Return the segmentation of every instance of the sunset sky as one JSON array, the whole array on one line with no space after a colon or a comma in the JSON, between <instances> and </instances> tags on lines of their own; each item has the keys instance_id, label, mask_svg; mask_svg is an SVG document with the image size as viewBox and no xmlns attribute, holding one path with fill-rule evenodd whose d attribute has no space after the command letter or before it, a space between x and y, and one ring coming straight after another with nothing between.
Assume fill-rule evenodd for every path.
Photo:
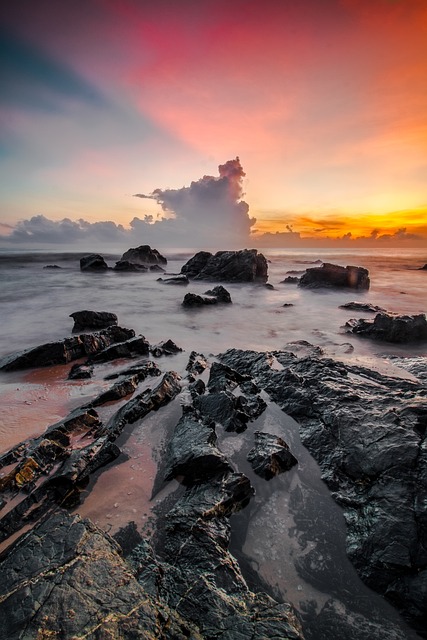
<instances>
[{"instance_id":1,"label":"sunset sky","mask_svg":"<svg viewBox=\"0 0 427 640\"><path fill-rule=\"evenodd\" d=\"M2 84L0 104L2 138L0 153L2 191L0 223L0 246L46 243L114 242L122 239L177 246L203 244L227 227L235 243L280 246L336 244L427 246L427 0L61 0L21 0L2 4L1 15Z\"/></svg>"}]
</instances>

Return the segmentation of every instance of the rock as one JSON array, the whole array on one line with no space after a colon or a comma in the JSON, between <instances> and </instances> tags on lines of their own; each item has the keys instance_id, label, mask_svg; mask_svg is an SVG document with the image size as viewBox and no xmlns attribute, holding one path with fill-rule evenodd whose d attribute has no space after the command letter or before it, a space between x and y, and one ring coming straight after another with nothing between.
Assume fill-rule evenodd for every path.
<instances>
[{"instance_id":1,"label":"rock","mask_svg":"<svg viewBox=\"0 0 427 640\"><path fill-rule=\"evenodd\" d=\"M118 343L133 337L136 333L132 330L112 325L95 333L78 335L59 341L45 344L10 355L0 360L0 370L10 371L36 367L42 367L60 364L66 364L72 361L88 356L94 356L111 345Z\"/></svg>"},{"instance_id":2,"label":"rock","mask_svg":"<svg viewBox=\"0 0 427 640\"><path fill-rule=\"evenodd\" d=\"M154 357L160 357L164 355L173 355L177 353L182 352L182 348L178 347L171 339L161 342L158 344L150 347L150 351Z\"/></svg>"},{"instance_id":3,"label":"rock","mask_svg":"<svg viewBox=\"0 0 427 640\"><path fill-rule=\"evenodd\" d=\"M129 260L125 260L121 260L116 262L114 267L114 271L127 272L148 272L148 267L142 264L130 262Z\"/></svg>"},{"instance_id":4,"label":"rock","mask_svg":"<svg viewBox=\"0 0 427 640\"><path fill-rule=\"evenodd\" d=\"M121 257L121 261L128 261L131 263L139 265L163 264L167 265L167 259L159 253L158 249L153 249L148 245L141 245L141 246L127 250Z\"/></svg>"},{"instance_id":5,"label":"rock","mask_svg":"<svg viewBox=\"0 0 427 640\"><path fill-rule=\"evenodd\" d=\"M232 471L226 458L216 446L217 440L214 423L200 418L197 413L191 412L183 415L176 426L166 452L164 475L165 480L170 480L182 475L186 484L204 481L226 471Z\"/></svg>"},{"instance_id":6,"label":"rock","mask_svg":"<svg viewBox=\"0 0 427 640\"><path fill-rule=\"evenodd\" d=\"M371 313L376 313L380 312L382 313L386 313L386 310L378 306L369 303L353 302L349 302L339 306L339 308L366 312Z\"/></svg>"},{"instance_id":7,"label":"rock","mask_svg":"<svg viewBox=\"0 0 427 640\"><path fill-rule=\"evenodd\" d=\"M419 270L427 270L427 262L424 266L419 268Z\"/></svg>"},{"instance_id":8,"label":"rock","mask_svg":"<svg viewBox=\"0 0 427 640\"><path fill-rule=\"evenodd\" d=\"M39 640L43 638L150 638L203 640L192 623L186 622L162 600L154 598L137 580L128 563L121 557L119 545L91 522L60 510L21 538L1 564L2 579L0 587L0 614L2 621L1 637L8 640L19 640L24 630L27 640Z\"/></svg>"},{"instance_id":9,"label":"rock","mask_svg":"<svg viewBox=\"0 0 427 640\"><path fill-rule=\"evenodd\" d=\"M152 272L163 272L166 270L160 266L161 265L156 264L149 266L149 270Z\"/></svg>"},{"instance_id":10,"label":"rock","mask_svg":"<svg viewBox=\"0 0 427 640\"><path fill-rule=\"evenodd\" d=\"M295 276L288 276L280 283L289 284L297 284L300 282L300 278Z\"/></svg>"},{"instance_id":11,"label":"rock","mask_svg":"<svg viewBox=\"0 0 427 640\"><path fill-rule=\"evenodd\" d=\"M204 268L207 264L210 258L212 258L212 253L205 251L200 251L191 258L187 262L181 269L181 273L185 275L188 278L192 279L196 277Z\"/></svg>"},{"instance_id":12,"label":"rock","mask_svg":"<svg viewBox=\"0 0 427 640\"><path fill-rule=\"evenodd\" d=\"M68 380L88 379L92 377L94 368L92 365L82 364L74 364L71 368L68 375Z\"/></svg>"},{"instance_id":13,"label":"rock","mask_svg":"<svg viewBox=\"0 0 427 640\"><path fill-rule=\"evenodd\" d=\"M205 291L205 295L209 296L213 296L217 298L218 302L223 303L232 303L231 297L229 292L221 285L218 285L211 290Z\"/></svg>"},{"instance_id":14,"label":"rock","mask_svg":"<svg viewBox=\"0 0 427 640\"><path fill-rule=\"evenodd\" d=\"M218 299L213 296L205 296L207 295L202 296L197 294L191 293L187 293L184 298L183 303L182 301L182 306L187 307L198 307L206 305L213 305L218 303Z\"/></svg>"},{"instance_id":15,"label":"rock","mask_svg":"<svg viewBox=\"0 0 427 640\"><path fill-rule=\"evenodd\" d=\"M258 417L262 414L266 407L265 401L256 395L249 398L243 395L238 396L225 390L207 394L194 399L194 407L203 415L213 420L226 431L239 433L245 430L249 421Z\"/></svg>"},{"instance_id":16,"label":"rock","mask_svg":"<svg viewBox=\"0 0 427 640\"><path fill-rule=\"evenodd\" d=\"M243 374L226 365L221 362L214 362L211 367L208 387L211 393L222 391L232 391L239 385L245 382L251 381L251 376Z\"/></svg>"},{"instance_id":17,"label":"rock","mask_svg":"<svg viewBox=\"0 0 427 640\"><path fill-rule=\"evenodd\" d=\"M266 289L271 290L275 290L275 287L270 283L265 283L264 286Z\"/></svg>"},{"instance_id":18,"label":"rock","mask_svg":"<svg viewBox=\"0 0 427 640\"><path fill-rule=\"evenodd\" d=\"M63 268L55 264L51 265L47 265L42 268L44 269L59 269Z\"/></svg>"},{"instance_id":19,"label":"rock","mask_svg":"<svg viewBox=\"0 0 427 640\"><path fill-rule=\"evenodd\" d=\"M136 336L122 342L113 344L104 349L97 352L90 356L88 360L88 364L104 362L108 362L116 359L129 358L134 358L141 355L149 355L149 344L144 336Z\"/></svg>"},{"instance_id":20,"label":"rock","mask_svg":"<svg viewBox=\"0 0 427 640\"><path fill-rule=\"evenodd\" d=\"M394 377L388 377L368 368L347 364L311 354L300 357L288 351L274 351L273 356L283 366L282 370L273 369L270 355L232 349L219 357L224 364L242 373L253 375L256 381L284 411L298 421L302 442L320 466L323 478L337 503L342 507L347 526L347 552L360 576L368 586L388 598L419 633L424 634L427 627L427 593L423 574L427 563L427 456L426 439L427 412L425 383Z\"/></svg>"},{"instance_id":21,"label":"rock","mask_svg":"<svg viewBox=\"0 0 427 640\"><path fill-rule=\"evenodd\" d=\"M292 303L285 303L281 306L285 308L293 307L295 305Z\"/></svg>"},{"instance_id":22,"label":"rock","mask_svg":"<svg viewBox=\"0 0 427 640\"><path fill-rule=\"evenodd\" d=\"M40 517L55 510L59 505L72 506L78 504L81 491L90 475L99 468L117 457L120 451L112 441L104 435L104 427L93 409L78 409L71 413L66 419L49 427L43 435L19 444L0 458L0 468L8 468L0 483L2 496L10 508L3 516L0 522L0 541L4 541L30 523L36 522Z\"/></svg>"},{"instance_id":23,"label":"rock","mask_svg":"<svg viewBox=\"0 0 427 640\"><path fill-rule=\"evenodd\" d=\"M179 275L165 278L158 278L157 281L162 282L165 284L178 285L184 285L184 286L189 284L189 280L187 276L183 274Z\"/></svg>"},{"instance_id":24,"label":"rock","mask_svg":"<svg viewBox=\"0 0 427 640\"><path fill-rule=\"evenodd\" d=\"M83 408L88 408L100 406L108 402L115 401L134 393L138 385L139 381L138 375L132 375L119 381L93 399L89 403L85 404Z\"/></svg>"},{"instance_id":25,"label":"rock","mask_svg":"<svg viewBox=\"0 0 427 640\"><path fill-rule=\"evenodd\" d=\"M255 249L246 249L238 251L221 251L213 255L208 252L200 252L194 256L182 267L181 272L186 275L191 279L232 282L266 282L268 277L268 268L267 261L263 255L258 253Z\"/></svg>"},{"instance_id":26,"label":"rock","mask_svg":"<svg viewBox=\"0 0 427 640\"><path fill-rule=\"evenodd\" d=\"M198 375L202 373L206 369L208 365L206 357L202 354L198 354L197 352L193 351L189 355L189 360L186 367L186 371L193 375Z\"/></svg>"},{"instance_id":27,"label":"rock","mask_svg":"<svg viewBox=\"0 0 427 640\"><path fill-rule=\"evenodd\" d=\"M131 376L136 375L139 381L143 381L149 376L160 376L161 372L155 363L151 361L147 361L140 364L138 364L108 375L103 379L108 380L116 379L121 376Z\"/></svg>"},{"instance_id":28,"label":"rock","mask_svg":"<svg viewBox=\"0 0 427 640\"><path fill-rule=\"evenodd\" d=\"M406 343L423 341L427 340L427 320L425 314L411 315L397 315L380 313L372 320L361 319L348 321L345 326L349 332L365 337L368 337L376 340L385 341L393 343Z\"/></svg>"},{"instance_id":29,"label":"rock","mask_svg":"<svg viewBox=\"0 0 427 640\"><path fill-rule=\"evenodd\" d=\"M126 424L132 424L141 419L151 411L156 410L168 403L181 391L180 377L177 373L170 371L165 374L159 384L153 390L149 388L145 390L130 400L118 410L108 423L106 428L111 437L117 437L121 432Z\"/></svg>"},{"instance_id":30,"label":"rock","mask_svg":"<svg viewBox=\"0 0 427 640\"><path fill-rule=\"evenodd\" d=\"M289 450L289 447L283 439L272 434L255 431L255 445L249 452L247 458L256 473L267 480L269 480L279 474L289 470L299 462L296 459Z\"/></svg>"},{"instance_id":31,"label":"rock","mask_svg":"<svg viewBox=\"0 0 427 640\"><path fill-rule=\"evenodd\" d=\"M83 271L103 271L108 270L108 266L104 259L101 255L97 254L91 254L86 256L85 256L80 259L80 269Z\"/></svg>"},{"instance_id":32,"label":"rock","mask_svg":"<svg viewBox=\"0 0 427 640\"><path fill-rule=\"evenodd\" d=\"M70 316L74 321L73 332L82 331L89 329L99 329L118 324L118 319L116 314L109 312L101 312L86 310L71 313Z\"/></svg>"},{"instance_id":33,"label":"rock","mask_svg":"<svg viewBox=\"0 0 427 640\"><path fill-rule=\"evenodd\" d=\"M368 270L362 267L350 266L343 267L325 262L322 266L308 269L305 274L300 277L299 286L303 288L351 288L361 290L365 290L369 289L370 283Z\"/></svg>"}]
</instances>

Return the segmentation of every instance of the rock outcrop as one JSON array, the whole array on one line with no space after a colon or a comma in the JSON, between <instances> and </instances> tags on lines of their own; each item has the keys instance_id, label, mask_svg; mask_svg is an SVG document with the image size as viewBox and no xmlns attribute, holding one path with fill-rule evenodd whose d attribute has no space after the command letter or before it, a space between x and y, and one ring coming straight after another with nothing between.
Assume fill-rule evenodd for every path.
<instances>
[{"instance_id":1,"label":"rock outcrop","mask_svg":"<svg viewBox=\"0 0 427 640\"><path fill-rule=\"evenodd\" d=\"M361 319L354 319L347 322L345 326L348 332L358 335L376 340L394 343L403 343L418 342L427 340L427 320L425 314L412 315L399 315L383 313L378 313L373 320Z\"/></svg>"},{"instance_id":2,"label":"rock outcrop","mask_svg":"<svg viewBox=\"0 0 427 640\"><path fill-rule=\"evenodd\" d=\"M254 435L255 437L255 444L248 454L247 458L256 473L268 481L279 474L289 470L298 463L297 458L291 453L287 444L282 438L268 433L264 433L256 431Z\"/></svg>"},{"instance_id":3,"label":"rock outcrop","mask_svg":"<svg viewBox=\"0 0 427 640\"><path fill-rule=\"evenodd\" d=\"M339 308L352 310L370 313L386 313L386 310L378 306L369 303L365 303L352 301L339 306Z\"/></svg>"},{"instance_id":4,"label":"rock outcrop","mask_svg":"<svg viewBox=\"0 0 427 640\"><path fill-rule=\"evenodd\" d=\"M238 251L220 251L213 255L211 253L203 251L198 253L194 256L182 267L181 272L186 275L191 279L230 282L266 282L268 277L268 267L266 258L254 249L245 249Z\"/></svg>"},{"instance_id":5,"label":"rock outcrop","mask_svg":"<svg viewBox=\"0 0 427 640\"><path fill-rule=\"evenodd\" d=\"M142 245L136 248L131 248L124 253L119 261L127 261L130 263L138 265L154 265L152 264L167 265L167 259L159 253L158 249L153 249L148 245Z\"/></svg>"},{"instance_id":6,"label":"rock outcrop","mask_svg":"<svg viewBox=\"0 0 427 640\"><path fill-rule=\"evenodd\" d=\"M105 271L109 268L107 264L102 256L98 254L90 254L85 256L80 259L80 269L83 271Z\"/></svg>"},{"instance_id":7,"label":"rock outcrop","mask_svg":"<svg viewBox=\"0 0 427 640\"><path fill-rule=\"evenodd\" d=\"M270 354L231 349L220 356L222 362L242 375L251 374L255 380L285 412L298 421L302 441L320 466L323 477L338 504L342 507L347 526L347 552L358 572L367 585L385 596L423 636L427 627L427 390L424 382L415 382L402 378L390 378L370 369L311 355L299 357L288 351L276 351L272 354L284 369L274 370Z\"/></svg>"},{"instance_id":8,"label":"rock outcrop","mask_svg":"<svg viewBox=\"0 0 427 640\"><path fill-rule=\"evenodd\" d=\"M118 324L118 319L116 314L109 312L100 312L88 310L84 310L80 311L74 312L69 316L74 319L74 325L72 331L75 332L91 329L101 329L109 326Z\"/></svg>"},{"instance_id":9,"label":"rock outcrop","mask_svg":"<svg viewBox=\"0 0 427 640\"><path fill-rule=\"evenodd\" d=\"M133 330L113 325L97 332L77 335L55 342L48 343L16 353L10 355L0 360L0 370L9 371L38 367L43 367L58 364L65 364L84 357L94 358L96 354L100 353L112 345L128 340L136 336Z\"/></svg>"},{"instance_id":10,"label":"rock outcrop","mask_svg":"<svg viewBox=\"0 0 427 640\"><path fill-rule=\"evenodd\" d=\"M301 277L298 286L305 288L348 288L360 290L369 290L370 282L368 270L362 267L350 266L344 267L328 263L324 263L319 267L309 268Z\"/></svg>"}]
</instances>

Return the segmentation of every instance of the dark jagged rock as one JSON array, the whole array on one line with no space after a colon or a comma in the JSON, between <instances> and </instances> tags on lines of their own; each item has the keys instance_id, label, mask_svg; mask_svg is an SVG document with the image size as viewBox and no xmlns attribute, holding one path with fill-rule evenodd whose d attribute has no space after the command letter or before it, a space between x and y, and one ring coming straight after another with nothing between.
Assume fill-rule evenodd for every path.
<instances>
[{"instance_id":1,"label":"dark jagged rock","mask_svg":"<svg viewBox=\"0 0 427 640\"><path fill-rule=\"evenodd\" d=\"M424 266L419 268L419 270L427 270L427 262Z\"/></svg>"},{"instance_id":2,"label":"dark jagged rock","mask_svg":"<svg viewBox=\"0 0 427 640\"><path fill-rule=\"evenodd\" d=\"M150 351L154 357L160 357L164 355L173 355L177 353L182 352L182 348L178 347L175 342L169 339L158 344L150 347Z\"/></svg>"},{"instance_id":3,"label":"dark jagged rock","mask_svg":"<svg viewBox=\"0 0 427 640\"><path fill-rule=\"evenodd\" d=\"M138 375L133 375L119 381L103 392L84 406L89 408L100 406L108 402L118 400L134 393L138 385L139 381Z\"/></svg>"},{"instance_id":4,"label":"dark jagged rock","mask_svg":"<svg viewBox=\"0 0 427 640\"><path fill-rule=\"evenodd\" d=\"M295 276L288 276L280 283L289 284L297 284L300 282L300 278Z\"/></svg>"},{"instance_id":5,"label":"dark jagged rock","mask_svg":"<svg viewBox=\"0 0 427 640\"><path fill-rule=\"evenodd\" d=\"M285 303L281 306L285 308L293 307L295 305L291 303Z\"/></svg>"},{"instance_id":6,"label":"dark jagged rock","mask_svg":"<svg viewBox=\"0 0 427 640\"><path fill-rule=\"evenodd\" d=\"M208 305L213 305L218 303L218 299L216 297L203 295L203 296L192 293L187 293L184 298L183 303L182 301L182 306L187 307L198 307Z\"/></svg>"},{"instance_id":7,"label":"dark jagged rock","mask_svg":"<svg viewBox=\"0 0 427 640\"><path fill-rule=\"evenodd\" d=\"M163 601L154 598L138 582L128 563L121 557L119 544L88 520L59 511L20 539L6 558L1 562L0 613L2 624L0 635L5 640L19 640L24 632L27 640L39 640L43 638L150 638L204 640L193 624L184 620Z\"/></svg>"},{"instance_id":8,"label":"dark jagged rock","mask_svg":"<svg viewBox=\"0 0 427 640\"><path fill-rule=\"evenodd\" d=\"M298 357L292 352L274 352L275 359L282 365L283 370L273 370L270 355L232 349L221 355L221 361L242 373L251 373L257 382L286 413L299 421L302 442L321 466L322 477L329 487L335 500L341 505L347 525L347 552L362 579L373 589L386 596L422 636L427 626L427 591L425 587L425 570L427 563L427 391L425 383L385 376L373 370L312 355Z\"/></svg>"},{"instance_id":9,"label":"dark jagged rock","mask_svg":"<svg viewBox=\"0 0 427 640\"><path fill-rule=\"evenodd\" d=\"M142 418L151 411L157 409L171 401L181 390L180 377L177 373L170 371L165 374L159 384L153 390L147 389L130 400L118 410L116 414L112 417L107 425L108 434L115 435L119 434L127 423L133 423Z\"/></svg>"},{"instance_id":10,"label":"dark jagged rock","mask_svg":"<svg viewBox=\"0 0 427 640\"><path fill-rule=\"evenodd\" d=\"M63 268L58 265L54 264L52 265L47 265L42 268L44 269L59 269Z\"/></svg>"},{"instance_id":11,"label":"dark jagged rock","mask_svg":"<svg viewBox=\"0 0 427 640\"><path fill-rule=\"evenodd\" d=\"M207 416L223 427L225 431L243 432L247 427L247 423L262 414L266 407L266 403L259 397L253 396L249 399L242 395L237 396L227 391L220 391L201 396L194 400L194 405L203 415Z\"/></svg>"},{"instance_id":12,"label":"dark jagged rock","mask_svg":"<svg viewBox=\"0 0 427 640\"><path fill-rule=\"evenodd\" d=\"M367 269L361 267L351 266L344 267L328 263L324 263L321 267L310 268L302 275L298 284L303 288L349 288L361 290L368 290L370 285L369 273Z\"/></svg>"},{"instance_id":13,"label":"dark jagged rock","mask_svg":"<svg viewBox=\"0 0 427 640\"><path fill-rule=\"evenodd\" d=\"M35 367L42 367L60 364L66 364L72 361L88 356L93 356L111 345L127 340L135 335L135 331L112 325L96 333L76 335L56 342L49 343L32 348L23 351L6 357L0 360L0 370L7 371L17 370Z\"/></svg>"},{"instance_id":14,"label":"dark jagged rock","mask_svg":"<svg viewBox=\"0 0 427 640\"><path fill-rule=\"evenodd\" d=\"M105 376L104 380L110 380L115 379L121 376L125 376L129 375L131 376L136 375L139 381L143 381L149 376L161 376L161 371L155 363L151 361L147 361L130 367L129 367Z\"/></svg>"},{"instance_id":15,"label":"dark jagged rock","mask_svg":"<svg viewBox=\"0 0 427 640\"><path fill-rule=\"evenodd\" d=\"M86 310L71 313L70 316L74 321L73 332L82 331L89 329L99 329L118 324L118 319L116 314L109 312L101 312Z\"/></svg>"},{"instance_id":16,"label":"dark jagged rock","mask_svg":"<svg viewBox=\"0 0 427 640\"><path fill-rule=\"evenodd\" d=\"M108 266L104 259L101 255L97 254L91 254L86 256L85 256L80 259L80 269L83 271L103 271L108 270Z\"/></svg>"},{"instance_id":17,"label":"dark jagged rock","mask_svg":"<svg viewBox=\"0 0 427 640\"><path fill-rule=\"evenodd\" d=\"M208 387L211 393L216 392L229 390L232 391L240 384L251 380L251 376L243 373L243 374L226 365L221 362L214 362L211 367L208 385Z\"/></svg>"},{"instance_id":18,"label":"dark jagged rock","mask_svg":"<svg viewBox=\"0 0 427 640\"><path fill-rule=\"evenodd\" d=\"M161 552L163 561L158 570L158 593L166 593L169 606L185 619L191 619L198 627L203 637L210 640L217 638L232 640L251 638L259 640L270 640L274 638L285 640L302 638L302 632L295 613L290 605L278 603L264 593L255 594L249 590L237 563L228 550L230 535L229 517L248 503L253 491L247 478L241 474L230 473L221 477L189 487L173 509L167 514L164 541ZM151 580L146 571L143 579Z\"/></svg>"},{"instance_id":19,"label":"dark jagged rock","mask_svg":"<svg viewBox=\"0 0 427 640\"><path fill-rule=\"evenodd\" d=\"M103 426L94 410L79 409L73 412L64 420L52 426L41 436L19 444L0 458L0 468L13 467L1 478L0 489L3 500L11 506L0 521L0 541L3 541L29 523L37 522L42 516L53 511L59 505L71 506L78 503L81 490L85 482L93 472L118 456L121 450L103 434Z\"/></svg>"},{"instance_id":20,"label":"dark jagged rock","mask_svg":"<svg viewBox=\"0 0 427 640\"><path fill-rule=\"evenodd\" d=\"M372 320L361 319L348 321L345 325L349 332L365 337L368 337L376 340L385 341L393 343L405 343L423 341L427 340L427 320L425 314L411 315L396 315L380 313Z\"/></svg>"},{"instance_id":21,"label":"dark jagged rock","mask_svg":"<svg viewBox=\"0 0 427 640\"><path fill-rule=\"evenodd\" d=\"M156 264L149 266L149 270L152 272L164 272L165 270L164 268L157 264Z\"/></svg>"},{"instance_id":22,"label":"dark jagged rock","mask_svg":"<svg viewBox=\"0 0 427 640\"><path fill-rule=\"evenodd\" d=\"M238 251L221 251L213 255L208 252L199 252L182 267L181 272L186 275L191 279L232 282L266 282L268 277L268 268L267 261L263 255L258 253L256 249L245 249Z\"/></svg>"},{"instance_id":23,"label":"dark jagged rock","mask_svg":"<svg viewBox=\"0 0 427 640\"><path fill-rule=\"evenodd\" d=\"M186 412L181 418L176 426L165 456L165 462L164 477L166 481L179 476L184 476L184 482L188 484L202 481L232 469L225 456L216 446L217 440L214 423L200 418L196 412Z\"/></svg>"},{"instance_id":24,"label":"dark jagged rock","mask_svg":"<svg viewBox=\"0 0 427 640\"><path fill-rule=\"evenodd\" d=\"M223 303L232 303L231 296L229 292L221 285L218 285L211 290L205 291L205 295L209 296L213 296L217 298L218 302Z\"/></svg>"},{"instance_id":25,"label":"dark jagged rock","mask_svg":"<svg viewBox=\"0 0 427 640\"><path fill-rule=\"evenodd\" d=\"M247 458L256 473L267 480L269 480L279 474L289 470L298 463L297 459L292 455L286 442L281 438L272 434L255 431L255 445L249 452Z\"/></svg>"},{"instance_id":26,"label":"dark jagged rock","mask_svg":"<svg viewBox=\"0 0 427 640\"><path fill-rule=\"evenodd\" d=\"M92 377L94 368L92 365L82 364L74 364L71 368L68 375L68 380L88 379Z\"/></svg>"},{"instance_id":27,"label":"dark jagged rock","mask_svg":"<svg viewBox=\"0 0 427 640\"><path fill-rule=\"evenodd\" d=\"M143 264L135 263L128 260L122 260L117 261L113 269L114 271L127 272L144 272L144 273L148 271L148 267Z\"/></svg>"},{"instance_id":28,"label":"dark jagged rock","mask_svg":"<svg viewBox=\"0 0 427 640\"><path fill-rule=\"evenodd\" d=\"M202 373L207 368L208 364L205 356L194 351L193 350L190 354L188 363L187 364L186 369L190 374L197 375Z\"/></svg>"},{"instance_id":29,"label":"dark jagged rock","mask_svg":"<svg viewBox=\"0 0 427 640\"><path fill-rule=\"evenodd\" d=\"M93 363L108 362L116 359L129 358L134 358L141 355L149 355L149 344L144 336L137 336L125 341L114 344L90 356L88 363Z\"/></svg>"},{"instance_id":30,"label":"dark jagged rock","mask_svg":"<svg viewBox=\"0 0 427 640\"><path fill-rule=\"evenodd\" d=\"M380 312L382 313L386 313L386 310L378 306L367 303L356 302L352 301L339 306L339 308L352 310L361 311L372 313L376 313Z\"/></svg>"},{"instance_id":31,"label":"dark jagged rock","mask_svg":"<svg viewBox=\"0 0 427 640\"><path fill-rule=\"evenodd\" d=\"M204 268L212 256L211 252L204 251L200 251L187 261L187 262L181 269L181 273L185 275L188 278L192 279L196 277Z\"/></svg>"},{"instance_id":32,"label":"dark jagged rock","mask_svg":"<svg viewBox=\"0 0 427 640\"><path fill-rule=\"evenodd\" d=\"M159 253L158 249L153 249L148 245L141 245L141 246L127 250L121 257L121 261L129 261L130 263L142 265L160 264L167 264L167 259Z\"/></svg>"},{"instance_id":33,"label":"dark jagged rock","mask_svg":"<svg viewBox=\"0 0 427 640\"><path fill-rule=\"evenodd\" d=\"M189 280L187 276L183 274L179 275L165 278L158 278L157 281L162 282L165 284L180 285L187 285L189 284Z\"/></svg>"}]
</instances>

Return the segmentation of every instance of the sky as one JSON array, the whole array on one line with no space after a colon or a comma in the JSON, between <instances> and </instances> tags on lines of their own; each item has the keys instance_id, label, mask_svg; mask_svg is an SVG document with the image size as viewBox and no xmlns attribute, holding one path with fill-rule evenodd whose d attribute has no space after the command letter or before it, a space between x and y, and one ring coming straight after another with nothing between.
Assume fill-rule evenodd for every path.
<instances>
[{"instance_id":1,"label":"sky","mask_svg":"<svg viewBox=\"0 0 427 640\"><path fill-rule=\"evenodd\" d=\"M138 244L225 249L242 246L305 247L327 246L374 247L427 247L427 0L101 0L23 0L1 4L0 174L0 248L33 248L58 245L97 250L101 246L124 248Z\"/></svg>"}]
</instances>

